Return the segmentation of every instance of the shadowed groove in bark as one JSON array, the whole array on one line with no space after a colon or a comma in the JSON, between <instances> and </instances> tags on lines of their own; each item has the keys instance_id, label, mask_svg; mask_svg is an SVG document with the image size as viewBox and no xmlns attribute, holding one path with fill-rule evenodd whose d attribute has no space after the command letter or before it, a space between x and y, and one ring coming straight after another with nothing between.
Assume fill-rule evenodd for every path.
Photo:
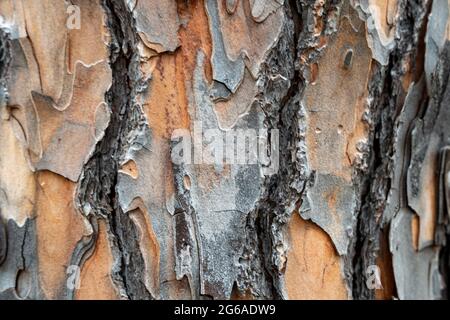
<instances>
[{"instance_id":1,"label":"shadowed groove in bark","mask_svg":"<svg viewBox=\"0 0 450 320\"><path fill-rule=\"evenodd\" d=\"M448 102L449 93L448 86L448 82L450 78L450 43L448 40L440 57L439 63L435 75L435 79L438 79L438 85L433 89L437 92L433 95L433 99L437 97L437 103L442 108L448 107L450 106L443 101L446 97ZM447 222L447 225L443 227L444 238L442 241L444 245L440 252L439 261L439 269L442 274L445 285L442 294L444 299L448 299L450 296L450 227L448 223L450 217L450 213L447 209L450 208L450 203L446 202L449 199L442 199L448 208L442 208L446 214L443 221ZM447 177L447 184L450 183L450 179ZM445 180L441 182L445 184ZM436 117L439 116L437 112Z\"/></svg>"},{"instance_id":2,"label":"shadowed groove in bark","mask_svg":"<svg viewBox=\"0 0 450 320\"><path fill-rule=\"evenodd\" d=\"M143 282L145 273L144 262L139 246L139 238L137 229L128 214L123 212L118 203L116 186L121 160L127 151L136 141L138 135L143 133L146 122L142 110L135 100L136 94L146 89L146 83L142 82L139 66L139 56L136 50L136 32L134 28L134 21L124 1L103 0L102 4L107 16L107 24L111 36L110 49L110 62L112 73L112 85L106 96L106 100L110 108L111 114L110 121L103 138L98 144L94 153L84 168L81 180L78 187L78 205L85 215L94 215L96 219L103 219L107 224L108 237L114 260L112 268L112 278L122 298L137 299L153 299Z\"/></svg>"},{"instance_id":3,"label":"shadowed groove in bark","mask_svg":"<svg viewBox=\"0 0 450 320\"><path fill-rule=\"evenodd\" d=\"M358 217L357 232L355 242L355 251L353 256L352 287L353 299L375 299L375 291L368 288L366 282L369 276L366 272L368 266L377 265L377 258L379 257L381 236L382 230L388 231L390 227L390 218L384 217L383 213L391 186L390 172L392 168L394 149L394 123L399 114L404 102L401 96L402 78L407 71L403 67L410 61L418 61L410 72L415 76L420 70L424 53L426 28L431 7L431 2L417 1L401 0L398 4L397 32L395 37L396 45L390 56L388 67L376 65L369 87L369 93L371 102L369 106L373 116L370 130L371 152L369 172L363 173L361 207ZM425 94L420 103L424 106L428 98ZM410 163L410 154L406 153L405 163ZM405 176L402 180L404 190L407 189ZM407 206L407 199L401 199L401 205Z\"/></svg>"},{"instance_id":4,"label":"shadowed groove in bark","mask_svg":"<svg viewBox=\"0 0 450 320\"><path fill-rule=\"evenodd\" d=\"M10 41L8 37L7 33L0 29L0 115L7 111L3 109L5 109L7 104L8 96L6 84L10 61L11 57L10 54ZM0 216L0 265L2 265L6 259L6 257L8 250L7 232L6 225Z\"/></svg>"},{"instance_id":5,"label":"shadowed groove in bark","mask_svg":"<svg viewBox=\"0 0 450 320\"><path fill-rule=\"evenodd\" d=\"M242 279L238 280L238 288L242 291L249 290L258 298L281 299L285 297L282 279L282 275L284 271L285 240L283 234L291 213L284 205L289 205L298 201L300 190L288 186L299 176L299 171L292 159L290 151L297 148L296 143L299 132L298 121L301 116L299 103L300 85L299 70L294 66L297 55L297 42L300 31L300 24L295 1L285 5L289 8L289 20L277 44L263 64L260 77L261 81L258 97L261 108L265 114L265 124L270 135L271 130L280 129L280 171L273 176L267 178L263 187L265 191L256 208L248 215L246 225L247 241L243 256L240 262L242 269ZM285 81L273 81L279 73L284 76ZM298 186L301 190L302 181L300 177Z\"/></svg>"},{"instance_id":6,"label":"shadowed groove in bark","mask_svg":"<svg viewBox=\"0 0 450 320\"><path fill-rule=\"evenodd\" d=\"M260 77L259 95L265 98L260 100L261 107L265 114L265 124L269 130L274 129L280 129L280 139L279 143L280 161L279 172L272 176L267 178L263 187L264 192L255 210L249 214L246 227L247 231L247 246L244 252L243 261L250 256L250 265L253 270L262 270L263 278L253 279L253 283L243 282L238 284L238 288L243 291L250 288L251 292L257 297L280 299L286 298L286 291L283 278L285 270L287 246L286 231L291 215L297 211L308 180L312 178L306 175L307 169L307 162L305 150L305 111L300 103L306 83L304 77L305 64L319 58L322 53L314 48L317 35L313 35L301 18L305 18L308 11L313 9L315 3L306 1L287 1L289 21L275 48L271 51L263 65ZM333 33L328 26L334 22L331 16L339 5L341 1L332 1L325 6L325 13L322 18L325 26L324 31L329 36ZM300 61L300 54L308 52L310 61ZM281 75L288 80L278 82L272 80L278 78L274 75ZM260 251L255 254L255 247ZM296 155L294 160L292 154Z\"/></svg>"},{"instance_id":7,"label":"shadowed groove in bark","mask_svg":"<svg viewBox=\"0 0 450 320\"><path fill-rule=\"evenodd\" d=\"M0 112L4 112L3 108L6 106L8 97L7 88L6 84L8 79L8 72L11 59L10 45L10 40L7 33L4 30L0 29Z\"/></svg>"}]
</instances>

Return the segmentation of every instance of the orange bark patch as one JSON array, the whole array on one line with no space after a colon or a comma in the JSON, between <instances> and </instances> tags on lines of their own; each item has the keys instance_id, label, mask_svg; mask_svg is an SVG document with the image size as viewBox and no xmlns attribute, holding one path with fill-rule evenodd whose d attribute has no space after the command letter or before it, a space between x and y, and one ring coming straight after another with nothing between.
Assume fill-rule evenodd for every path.
<instances>
[{"instance_id":1,"label":"orange bark patch","mask_svg":"<svg viewBox=\"0 0 450 320\"><path fill-rule=\"evenodd\" d=\"M140 250L144 259L146 272L145 281L145 285L151 293L153 297L159 297L159 284L160 286L159 278L160 250L158 240L154 232L148 213L137 208L128 214L138 229L140 239L139 240Z\"/></svg>"},{"instance_id":2,"label":"orange bark patch","mask_svg":"<svg viewBox=\"0 0 450 320\"><path fill-rule=\"evenodd\" d=\"M30 169L26 159L26 150L18 140L14 134L12 126L15 125L19 126L17 121L12 117L8 120L0 119L0 144L3 152L0 155L0 191L0 215L6 220L13 219L19 226L23 226L28 218L32 216L34 210L35 198L35 177L33 173Z\"/></svg>"},{"instance_id":3,"label":"orange bark patch","mask_svg":"<svg viewBox=\"0 0 450 320\"><path fill-rule=\"evenodd\" d=\"M129 175L135 179L137 179L139 175L138 168L135 161L131 160L130 160L121 166L120 171Z\"/></svg>"},{"instance_id":4,"label":"orange bark patch","mask_svg":"<svg viewBox=\"0 0 450 320\"><path fill-rule=\"evenodd\" d=\"M414 249L414 250L418 251L419 245L419 238L420 222L420 218L416 215L415 214L412 218L411 223L411 229L412 245Z\"/></svg>"},{"instance_id":5,"label":"orange bark patch","mask_svg":"<svg viewBox=\"0 0 450 320\"><path fill-rule=\"evenodd\" d=\"M37 174L37 202L36 206L37 216L36 222L37 226L38 255L41 286L47 298L52 299L58 298L58 294L65 284L66 273L66 269L70 262L71 255L77 243L82 237L86 231L83 223L81 214L75 209L73 201L76 184L62 177L49 171L42 171Z\"/></svg>"},{"instance_id":6,"label":"orange bark patch","mask_svg":"<svg viewBox=\"0 0 450 320\"><path fill-rule=\"evenodd\" d=\"M78 60L86 64L93 64L101 60L107 60L109 55L105 43L105 38L108 34L105 25L104 17L105 15L102 7L100 1L94 1L72 0L71 3L80 7L80 29L69 29L68 46L69 72L74 73L75 71L75 64Z\"/></svg>"},{"instance_id":7,"label":"orange bark patch","mask_svg":"<svg viewBox=\"0 0 450 320\"><path fill-rule=\"evenodd\" d=\"M152 79L150 85L150 93L147 99L144 107L153 135L161 138L170 139L173 130L180 128L187 128L189 124L189 117L187 111L187 104L184 97L185 89L183 83L177 80L178 75L177 68L181 67L176 64L176 58L174 54L162 54L151 59L156 59L156 66L152 74Z\"/></svg>"},{"instance_id":8,"label":"orange bark patch","mask_svg":"<svg viewBox=\"0 0 450 320\"><path fill-rule=\"evenodd\" d=\"M397 0L370 0L369 2L372 7L372 12L375 25L379 32L382 39L385 41L392 36L393 27L397 8Z\"/></svg>"},{"instance_id":9,"label":"orange bark patch","mask_svg":"<svg viewBox=\"0 0 450 320\"><path fill-rule=\"evenodd\" d=\"M289 224L290 248L287 256L287 260L285 278L285 283L289 299L348 299L348 294L341 270L341 260L335 249L331 240L325 232L312 222L303 220L297 213L294 213Z\"/></svg>"},{"instance_id":10,"label":"orange bark patch","mask_svg":"<svg viewBox=\"0 0 450 320\"><path fill-rule=\"evenodd\" d=\"M388 300L392 299L395 295L395 282L393 270L392 260L392 256L389 247L389 234L387 231L383 230L380 237L380 249L379 254L377 260L377 264L380 269L380 273L382 289L376 290L375 295L376 299L383 300Z\"/></svg>"},{"instance_id":11,"label":"orange bark patch","mask_svg":"<svg viewBox=\"0 0 450 320\"><path fill-rule=\"evenodd\" d=\"M342 178L349 182L351 181L352 170L351 166L360 153L357 149L357 144L364 141L367 136L367 126L362 120L365 107L365 99L367 95L367 84L370 73L372 60L370 50L367 44L365 31L362 26L358 32L354 30L348 18L344 18L341 22L341 29L337 37L331 40L323 56L313 68L314 79L315 85L309 85L306 90L304 99L307 111L308 128L306 138L308 147L308 159L312 170L316 170L321 173L328 173Z\"/></svg>"},{"instance_id":12,"label":"orange bark patch","mask_svg":"<svg viewBox=\"0 0 450 320\"><path fill-rule=\"evenodd\" d=\"M231 293L230 300L253 300L253 297L251 293L249 292L245 292L243 293L238 290L236 286L235 284Z\"/></svg>"},{"instance_id":13,"label":"orange bark patch","mask_svg":"<svg viewBox=\"0 0 450 320\"><path fill-rule=\"evenodd\" d=\"M179 2L178 12L179 12L180 19L187 21L186 25L181 27L179 31L179 36L181 47L181 58L178 62L182 62L180 70L184 75L185 79L191 79L197 63L197 53L199 49L203 51L207 58L205 61L205 74L208 81L212 82L212 70L210 62L210 59L212 51L212 43L209 28L208 18L206 14L204 0L195 0L188 3L190 4Z\"/></svg>"},{"instance_id":14,"label":"orange bark patch","mask_svg":"<svg viewBox=\"0 0 450 320\"><path fill-rule=\"evenodd\" d=\"M143 67L145 69L152 69L152 79L150 85L149 95L146 99L144 107L153 135L167 139L170 139L172 132L176 129L189 128L188 100L187 95L191 89L189 84L192 78L196 65L196 61L198 50L202 50L210 58L211 52L211 41L208 26L208 22L203 4L203 1L194 1L187 5L179 2L178 12L181 20L187 21L185 25L180 27L179 32L180 47L173 53L163 53L150 59ZM205 74L209 80L213 77L210 64L208 58L205 64ZM145 65L155 65L151 67Z\"/></svg>"},{"instance_id":15,"label":"orange bark patch","mask_svg":"<svg viewBox=\"0 0 450 320\"><path fill-rule=\"evenodd\" d=\"M107 237L105 221L100 220L99 223L98 237L93 254L86 262L81 271L80 280L80 288L75 293L75 298L79 300L92 300L96 299L107 300L117 299L119 298L111 278L111 268L113 261L113 257Z\"/></svg>"}]
</instances>

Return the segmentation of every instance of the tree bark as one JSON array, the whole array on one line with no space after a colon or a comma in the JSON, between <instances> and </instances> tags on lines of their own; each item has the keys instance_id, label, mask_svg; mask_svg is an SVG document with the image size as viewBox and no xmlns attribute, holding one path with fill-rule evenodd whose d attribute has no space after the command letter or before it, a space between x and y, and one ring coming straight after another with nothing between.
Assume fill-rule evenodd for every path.
<instances>
[{"instance_id":1,"label":"tree bark","mask_svg":"<svg viewBox=\"0 0 450 320\"><path fill-rule=\"evenodd\" d=\"M0 299L444 299L448 298L450 185L450 47L449 0L173 0L151 1L95 0L0 0Z\"/></svg>"}]
</instances>

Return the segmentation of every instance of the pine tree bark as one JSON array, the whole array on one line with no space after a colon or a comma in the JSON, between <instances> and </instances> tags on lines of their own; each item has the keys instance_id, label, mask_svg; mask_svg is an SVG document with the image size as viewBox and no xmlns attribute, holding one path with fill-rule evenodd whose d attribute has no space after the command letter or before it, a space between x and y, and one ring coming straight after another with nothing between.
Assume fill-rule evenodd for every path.
<instances>
[{"instance_id":1,"label":"pine tree bark","mask_svg":"<svg viewBox=\"0 0 450 320\"><path fill-rule=\"evenodd\" d=\"M448 298L450 185L450 49L449 0L163 0L159 1L105 0L0 0L0 299L444 299ZM207 160L208 147L215 146L202 132L218 134L228 148L227 133L244 139L243 147L221 155L221 164ZM257 143L258 161L239 164L239 151L252 158L251 140L246 150L245 135L256 132L267 140ZM190 161L176 162L173 158L186 141L194 145Z\"/></svg>"}]
</instances>

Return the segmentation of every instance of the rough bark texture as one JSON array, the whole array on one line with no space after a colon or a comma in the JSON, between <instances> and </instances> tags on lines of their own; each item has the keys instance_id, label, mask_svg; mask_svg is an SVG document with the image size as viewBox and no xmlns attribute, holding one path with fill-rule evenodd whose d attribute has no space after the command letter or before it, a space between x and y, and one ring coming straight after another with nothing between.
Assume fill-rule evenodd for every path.
<instances>
[{"instance_id":1,"label":"rough bark texture","mask_svg":"<svg viewBox=\"0 0 450 320\"><path fill-rule=\"evenodd\" d=\"M448 297L450 185L450 37L449 0L70 0L0 0L0 299L444 299ZM268 158L247 164L208 163L194 151L211 144L197 135L208 130L225 134L252 129L265 134L269 142L258 146ZM174 162L172 156L185 141L194 142L193 162Z\"/></svg>"}]
</instances>

